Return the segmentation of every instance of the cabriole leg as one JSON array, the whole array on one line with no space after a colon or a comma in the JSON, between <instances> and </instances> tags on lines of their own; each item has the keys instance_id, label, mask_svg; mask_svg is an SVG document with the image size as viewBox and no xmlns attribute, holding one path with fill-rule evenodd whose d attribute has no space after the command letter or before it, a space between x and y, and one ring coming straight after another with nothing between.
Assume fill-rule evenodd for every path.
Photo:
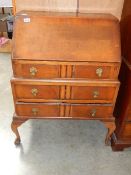
<instances>
[{"instance_id":1,"label":"cabriole leg","mask_svg":"<svg viewBox=\"0 0 131 175\"><path fill-rule=\"evenodd\" d=\"M16 136L16 138L14 143L15 145L19 145L21 141L18 129L19 125L20 126L26 121L28 120L26 119L20 119L16 117L13 117L13 122L12 120L11 128L14 133Z\"/></svg>"}]
</instances>

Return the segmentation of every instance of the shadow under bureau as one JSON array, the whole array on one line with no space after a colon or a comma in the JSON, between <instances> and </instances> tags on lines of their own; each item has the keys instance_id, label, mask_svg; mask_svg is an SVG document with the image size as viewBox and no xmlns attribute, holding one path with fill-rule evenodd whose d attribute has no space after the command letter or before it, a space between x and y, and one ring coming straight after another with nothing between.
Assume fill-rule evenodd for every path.
<instances>
[{"instance_id":1,"label":"shadow under bureau","mask_svg":"<svg viewBox=\"0 0 131 175\"><path fill-rule=\"evenodd\" d=\"M18 131L18 127L23 123L29 119L70 119L93 120L101 120L109 130L106 137L106 144L109 143L111 135L115 129L115 119L113 116L113 111L119 87L118 75L120 67L121 61L119 25L119 21L111 15L105 14L91 14L61 13L35 12L22 11L16 15L14 29L13 42L12 63L14 76L11 81L13 95L14 99L15 111L11 127L16 136L15 144L20 144L20 137Z\"/></svg>"}]
</instances>

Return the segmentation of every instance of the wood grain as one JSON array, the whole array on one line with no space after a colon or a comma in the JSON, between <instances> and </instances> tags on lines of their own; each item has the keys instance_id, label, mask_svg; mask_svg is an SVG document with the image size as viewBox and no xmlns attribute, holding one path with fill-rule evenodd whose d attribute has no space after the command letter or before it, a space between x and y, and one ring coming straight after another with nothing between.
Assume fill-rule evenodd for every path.
<instances>
[{"instance_id":1,"label":"wood grain","mask_svg":"<svg viewBox=\"0 0 131 175\"><path fill-rule=\"evenodd\" d=\"M40 78L38 79L49 78L72 78L81 79L79 78L92 79L117 79L120 67L120 64L118 63L110 63L90 62L71 62L47 61L42 61L14 60L15 59L12 60L14 76L16 77L25 78L29 78L33 79ZM30 70L32 67L37 69L37 70L36 74L32 76L30 72ZM101 68L103 72L102 71L102 76L100 77L96 74L96 70L98 69Z\"/></svg>"},{"instance_id":2,"label":"wood grain","mask_svg":"<svg viewBox=\"0 0 131 175\"><path fill-rule=\"evenodd\" d=\"M87 15L83 17L81 16L55 16L49 15L45 16L39 13L39 19L37 13L32 13L25 15L20 15L19 13L19 18L16 18L15 23L14 31L13 54L13 59L36 60L43 60L48 61L52 60L57 61L83 61L106 62L120 62L121 55L120 51L120 47L119 24L117 20L110 15ZM23 21L25 17L29 17L31 21L30 23L24 23ZM21 40L19 40L19 36L21 36ZM44 35L44 40L42 39Z\"/></svg>"}]
</instances>

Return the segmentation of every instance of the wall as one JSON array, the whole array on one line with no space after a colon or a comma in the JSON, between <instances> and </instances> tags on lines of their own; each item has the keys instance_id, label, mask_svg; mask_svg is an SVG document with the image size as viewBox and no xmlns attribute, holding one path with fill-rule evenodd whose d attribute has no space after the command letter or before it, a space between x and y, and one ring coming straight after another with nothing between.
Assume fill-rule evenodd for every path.
<instances>
[{"instance_id":1,"label":"wall","mask_svg":"<svg viewBox=\"0 0 131 175\"><path fill-rule=\"evenodd\" d=\"M37 10L62 11L71 11L73 12L77 10L77 0L15 0L16 2L16 6L17 6L16 10L19 11L24 9L29 10ZM79 0L79 10L80 12L93 13L93 12L100 13L110 13L114 15L119 18L121 17L121 14L124 0Z\"/></svg>"},{"instance_id":2,"label":"wall","mask_svg":"<svg viewBox=\"0 0 131 175\"><path fill-rule=\"evenodd\" d=\"M12 5L12 0L0 0L0 7L11 7Z\"/></svg>"},{"instance_id":3,"label":"wall","mask_svg":"<svg viewBox=\"0 0 131 175\"><path fill-rule=\"evenodd\" d=\"M80 0L80 5L79 3L80 9L80 11L83 12L91 13L95 12L100 13L110 13L114 15L119 18L121 17L121 16L123 5L124 0Z\"/></svg>"}]
</instances>

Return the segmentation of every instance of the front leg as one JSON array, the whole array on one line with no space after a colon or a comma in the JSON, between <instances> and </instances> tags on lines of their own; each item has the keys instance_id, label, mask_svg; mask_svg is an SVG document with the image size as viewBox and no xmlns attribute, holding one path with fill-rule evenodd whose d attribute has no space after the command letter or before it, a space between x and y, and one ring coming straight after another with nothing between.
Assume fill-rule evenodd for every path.
<instances>
[{"instance_id":1,"label":"front leg","mask_svg":"<svg viewBox=\"0 0 131 175\"><path fill-rule=\"evenodd\" d=\"M15 142L14 143L15 145L19 145L21 141L20 136L18 131L18 127L22 125L24 122L28 120L29 119L20 119L17 117L13 117L13 120L11 124L11 128L14 133L16 136Z\"/></svg>"},{"instance_id":2,"label":"front leg","mask_svg":"<svg viewBox=\"0 0 131 175\"><path fill-rule=\"evenodd\" d=\"M105 143L107 146L110 145L111 137L116 128L115 121L111 121L113 122L104 122L104 123L108 130L105 141Z\"/></svg>"}]
</instances>

